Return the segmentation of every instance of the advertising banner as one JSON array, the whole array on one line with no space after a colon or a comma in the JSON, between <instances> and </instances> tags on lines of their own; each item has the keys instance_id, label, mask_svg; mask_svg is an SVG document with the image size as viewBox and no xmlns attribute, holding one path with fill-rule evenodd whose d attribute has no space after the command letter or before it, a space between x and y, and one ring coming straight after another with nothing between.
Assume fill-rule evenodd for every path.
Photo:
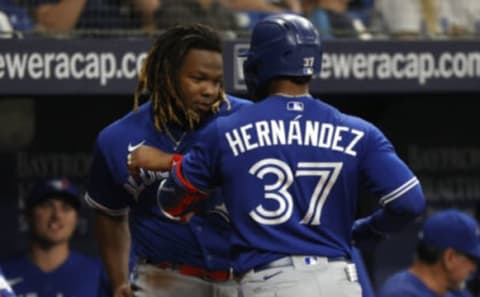
<instances>
[{"instance_id":1,"label":"advertising banner","mask_svg":"<svg viewBox=\"0 0 480 297\"><path fill-rule=\"evenodd\" d=\"M480 41L356 41L334 40L325 42L321 73L315 76L311 91L316 94L329 93L387 93L436 92L440 91L455 92L474 92L480 90ZM0 40L0 94L17 95L74 94L88 95L103 94L131 94L135 86L137 75L151 43L151 39L103 39L57 40L33 39L35 40ZM243 58L238 58L238 53L248 49L248 41L225 41L224 51L225 83L228 92L239 94L246 92L242 68Z\"/></svg>"}]
</instances>

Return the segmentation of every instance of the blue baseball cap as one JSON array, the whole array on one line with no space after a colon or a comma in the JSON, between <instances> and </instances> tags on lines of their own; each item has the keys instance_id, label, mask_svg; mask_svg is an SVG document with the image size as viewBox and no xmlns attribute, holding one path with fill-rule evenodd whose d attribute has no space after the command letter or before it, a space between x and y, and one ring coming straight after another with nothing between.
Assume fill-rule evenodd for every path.
<instances>
[{"instance_id":1,"label":"blue baseball cap","mask_svg":"<svg viewBox=\"0 0 480 297\"><path fill-rule=\"evenodd\" d=\"M53 178L40 181L35 184L26 200L26 209L28 210L32 208L37 204L45 200L52 198L53 196L65 199L69 202L78 210L81 206L81 198L80 193L75 185L71 181L66 178Z\"/></svg>"},{"instance_id":2,"label":"blue baseball cap","mask_svg":"<svg viewBox=\"0 0 480 297\"><path fill-rule=\"evenodd\" d=\"M440 211L429 217L425 222L422 229L419 234L419 240L423 243L428 246L445 249L446 248L451 248L470 256L480 261L480 229L476 220L465 213L455 209L447 209L449 210Z\"/></svg>"}]
</instances>

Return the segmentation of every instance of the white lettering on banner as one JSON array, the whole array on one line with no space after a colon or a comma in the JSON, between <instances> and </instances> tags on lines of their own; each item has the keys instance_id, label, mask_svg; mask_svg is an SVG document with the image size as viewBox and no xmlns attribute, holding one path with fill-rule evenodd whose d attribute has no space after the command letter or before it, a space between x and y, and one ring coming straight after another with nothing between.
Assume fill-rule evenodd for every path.
<instances>
[{"instance_id":1,"label":"white lettering on banner","mask_svg":"<svg viewBox=\"0 0 480 297\"><path fill-rule=\"evenodd\" d=\"M425 84L431 79L446 79L453 78L457 79L472 78L480 78L480 51L473 51L471 52L444 52L437 55L427 52L387 53L388 52L368 53L326 53L323 55L322 68L320 75L320 79L357 79L362 80L367 79L392 80L390 79L400 80L405 79L416 80L420 86Z\"/></svg>"},{"instance_id":2,"label":"white lettering on banner","mask_svg":"<svg viewBox=\"0 0 480 297\"><path fill-rule=\"evenodd\" d=\"M422 51L414 52L374 52L344 53L324 52L322 59L322 69L319 75L320 79L331 79L340 80L347 79L370 80L416 80L419 86L426 85L430 79L457 79L480 78L480 51L476 50L457 51L446 51L435 53ZM75 51L70 53L62 51L56 52L45 52L33 51L28 53L22 52L0 52L0 79L15 80L27 79L38 80L48 79L61 80L97 80L100 86L104 87L108 85L110 81L117 79L135 79L147 54L146 52L136 53L129 51L116 55L113 51L95 52L90 51L86 52ZM236 80L244 80L242 63L244 59L239 57L233 61L235 71L234 76ZM243 87L235 81L235 88ZM310 65L313 61L307 60L303 62Z\"/></svg>"},{"instance_id":3,"label":"white lettering on banner","mask_svg":"<svg viewBox=\"0 0 480 297\"><path fill-rule=\"evenodd\" d=\"M272 120L268 121L261 121L253 123L249 123L238 128L233 129L225 133L226 139L234 156L238 156L239 154L254 150L260 147L282 145L287 145L310 146L334 150L353 156L358 155L354 148L364 135L364 132L345 126L335 126L329 123L323 123L308 120L303 122L296 120L289 121L277 120Z\"/></svg>"},{"instance_id":4,"label":"white lettering on banner","mask_svg":"<svg viewBox=\"0 0 480 297\"><path fill-rule=\"evenodd\" d=\"M0 53L0 79L31 79L35 80L48 79L65 80L70 79L81 80L86 79L99 81L100 86L106 86L112 79L135 79L141 68L147 53L139 53L127 52L123 53L121 57L117 58L113 52L77 52L72 53L62 52L50 52L42 53L38 52L24 53L14 53L6 52Z\"/></svg>"},{"instance_id":5,"label":"white lettering on banner","mask_svg":"<svg viewBox=\"0 0 480 297\"><path fill-rule=\"evenodd\" d=\"M444 147L424 148L414 145L408 146L408 160L411 167L416 170L426 170L434 172L441 170L447 170L480 171L480 148L472 147L459 148L451 147Z\"/></svg>"},{"instance_id":6,"label":"white lettering on banner","mask_svg":"<svg viewBox=\"0 0 480 297\"><path fill-rule=\"evenodd\" d=\"M426 174L417 174L422 183L422 188L428 201L479 201L480 193L480 176L470 176L454 174L452 177L442 177Z\"/></svg>"},{"instance_id":7,"label":"white lettering on banner","mask_svg":"<svg viewBox=\"0 0 480 297\"><path fill-rule=\"evenodd\" d=\"M363 80L415 80L421 86L426 85L430 79L459 79L480 78L480 51L476 50L467 50L458 52L442 51L438 53L421 51L415 52L372 52L346 53L324 52L322 59L322 71L314 78L338 80L350 79ZM236 72L234 76L238 79L244 80L243 70L240 64L243 58L236 58ZM241 85L235 80L235 85L237 89L241 89Z\"/></svg>"},{"instance_id":8,"label":"white lettering on banner","mask_svg":"<svg viewBox=\"0 0 480 297\"><path fill-rule=\"evenodd\" d=\"M430 201L446 201L450 202L461 201L470 201L477 202L480 198L480 148L476 147L430 147L426 148L416 145L410 145L408 148L408 162L412 169L416 172L419 179L422 183L422 187L426 197Z\"/></svg>"},{"instance_id":9,"label":"white lettering on banner","mask_svg":"<svg viewBox=\"0 0 480 297\"><path fill-rule=\"evenodd\" d=\"M59 153L32 154L25 152L20 152L16 154L16 167L17 177L22 179L31 178L57 176L82 177L86 176L88 173L91 159L91 155L88 153L73 153L75 154Z\"/></svg>"}]
</instances>

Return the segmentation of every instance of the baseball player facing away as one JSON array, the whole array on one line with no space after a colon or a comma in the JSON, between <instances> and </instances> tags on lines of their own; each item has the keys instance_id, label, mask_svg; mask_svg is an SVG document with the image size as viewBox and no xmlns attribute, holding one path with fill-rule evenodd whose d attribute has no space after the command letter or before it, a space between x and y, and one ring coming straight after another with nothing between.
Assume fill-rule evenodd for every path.
<instances>
[{"instance_id":1,"label":"baseball player facing away","mask_svg":"<svg viewBox=\"0 0 480 297\"><path fill-rule=\"evenodd\" d=\"M477 269L477 264L480 259L480 234L479 227L474 218L456 209L447 209L435 213L428 218L420 231L416 249L416 258L410 267L393 275L384 283L379 292L379 297L436 297L443 296L447 297L462 296L468 296L466 290L462 288L466 281Z\"/></svg>"},{"instance_id":2,"label":"baseball player facing away","mask_svg":"<svg viewBox=\"0 0 480 297\"><path fill-rule=\"evenodd\" d=\"M140 76L136 97L148 91L150 100L102 130L97 137L86 200L88 204L96 209L96 222L99 247L110 277L115 296L132 296L132 287L135 296L200 296L236 296L238 285L232 279L232 265L228 247L228 223L225 219L224 207L216 207L220 197L212 192L212 200L200 207L199 214L191 219L188 224L179 224L168 219L161 214L156 196L159 183L168 176L168 172L142 170L137 178L130 176L125 161L127 155L141 145L150 145L172 153L184 153L199 139L196 130L201 129L214 118L228 114L253 103L242 99L224 95L222 85L223 76L222 43L218 33L205 25L176 26L162 33L152 45ZM136 260L133 279L129 280L128 267L130 244Z\"/></svg>"},{"instance_id":3,"label":"baseball player facing away","mask_svg":"<svg viewBox=\"0 0 480 297\"><path fill-rule=\"evenodd\" d=\"M35 185L26 200L26 214L29 227L29 252L30 253L2 261L0 265L8 282L18 297L52 297L107 296L104 277L100 260L77 252L70 249L69 242L77 225L78 219L78 211L81 205L81 196L75 185L65 178L52 178L40 181Z\"/></svg>"},{"instance_id":4,"label":"baseball player facing away","mask_svg":"<svg viewBox=\"0 0 480 297\"><path fill-rule=\"evenodd\" d=\"M361 296L361 289L357 281L355 267L351 262L352 237L359 244L376 240L383 234L396 231L418 217L425 207L425 200L418 180L407 166L396 154L392 145L377 128L365 120L344 114L309 94L309 80L320 71L322 48L318 32L306 18L290 14L279 14L268 17L257 23L252 33L250 47L243 66L248 91L260 101L229 116L216 119L203 131L199 141L187 155L171 155L150 146L141 146L129 155L127 163L132 174L138 174L139 168L154 170L171 169L171 174L159 194L164 213L175 219L191 211L193 206L203 200L212 188L221 185L233 227L231 238L234 267L239 274L242 296L307 296ZM361 186L365 186L379 197L381 208L353 225Z\"/></svg>"}]
</instances>

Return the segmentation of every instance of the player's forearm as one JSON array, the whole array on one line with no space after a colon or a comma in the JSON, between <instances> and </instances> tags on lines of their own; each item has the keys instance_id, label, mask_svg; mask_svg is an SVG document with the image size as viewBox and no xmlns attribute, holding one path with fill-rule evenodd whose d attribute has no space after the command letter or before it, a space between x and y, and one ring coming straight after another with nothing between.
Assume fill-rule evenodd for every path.
<instances>
[{"instance_id":1,"label":"player's forearm","mask_svg":"<svg viewBox=\"0 0 480 297\"><path fill-rule=\"evenodd\" d=\"M417 185L402 196L385 205L382 209L376 212L372 215L372 226L379 231L387 233L394 232L398 232L422 214L426 206L426 201L420 185Z\"/></svg>"},{"instance_id":2,"label":"player's forearm","mask_svg":"<svg viewBox=\"0 0 480 297\"><path fill-rule=\"evenodd\" d=\"M96 235L100 253L109 277L113 290L128 283L128 265L130 253L130 249L131 241L127 217L112 217L97 211L96 216Z\"/></svg>"},{"instance_id":3,"label":"player's forearm","mask_svg":"<svg viewBox=\"0 0 480 297\"><path fill-rule=\"evenodd\" d=\"M154 147L143 145L128 154L127 160L127 164L129 171L132 175L138 175L140 169L156 171L166 171L170 170L172 162L174 155L162 151Z\"/></svg>"},{"instance_id":4,"label":"player's forearm","mask_svg":"<svg viewBox=\"0 0 480 297\"><path fill-rule=\"evenodd\" d=\"M352 238L356 246L363 250L371 250L377 244L384 239L391 233L400 231L409 224L413 222L417 217L421 215L425 208L425 200L419 184L417 186L395 200L391 201L383 206L383 208L378 210L369 216L356 220L353 226Z\"/></svg>"}]
</instances>

